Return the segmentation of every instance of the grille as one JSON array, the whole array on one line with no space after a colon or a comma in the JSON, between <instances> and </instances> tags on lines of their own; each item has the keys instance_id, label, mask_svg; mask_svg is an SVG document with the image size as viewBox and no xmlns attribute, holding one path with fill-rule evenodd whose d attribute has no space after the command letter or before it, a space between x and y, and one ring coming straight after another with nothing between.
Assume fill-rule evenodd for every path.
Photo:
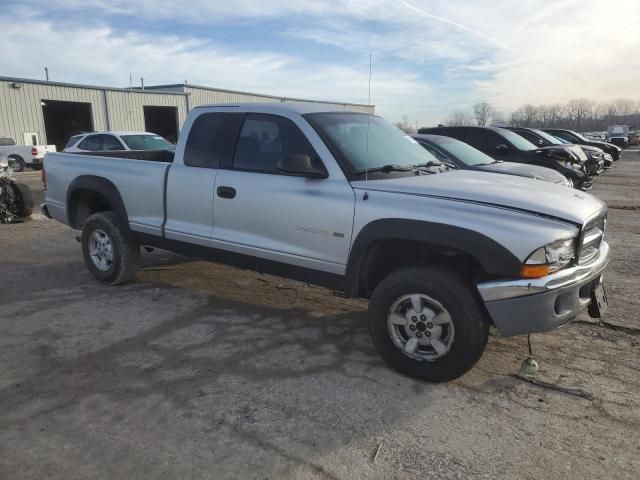
<instances>
[{"instance_id":1,"label":"grille","mask_svg":"<svg viewBox=\"0 0 640 480\"><path fill-rule=\"evenodd\" d=\"M580 241L579 262L581 264L587 263L597 255L606 229L606 212L604 212L587 222L583 228Z\"/></svg>"}]
</instances>

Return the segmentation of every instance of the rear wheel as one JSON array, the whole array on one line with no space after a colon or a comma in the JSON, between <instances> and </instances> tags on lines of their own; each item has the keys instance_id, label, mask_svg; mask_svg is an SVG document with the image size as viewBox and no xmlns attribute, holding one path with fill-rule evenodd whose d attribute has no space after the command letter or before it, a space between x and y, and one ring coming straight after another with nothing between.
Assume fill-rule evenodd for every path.
<instances>
[{"instance_id":1,"label":"rear wheel","mask_svg":"<svg viewBox=\"0 0 640 480\"><path fill-rule=\"evenodd\" d=\"M454 272L443 267L432 266L428 267L406 268L392 273L383 279L372 294L369 306L370 330L373 341L382 357L395 369L410 376L434 382L450 381L461 376L472 368L482 355L488 339L488 324L478 302L462 279Z\"/></svg>"},{"instance_id":2,"label":"rear wheel","mask_svg":"<svg viewBox=\"0 0 640 480\"><path fill-rule=\"evenodd\" d=\"M26 165L23 159L20 157L16 155L11 155L13 156L9 156L9 159L13 161L13 168L14 172L20 172L24 171Z\"/></svg>"},{"instance_id":3,"label":"rear wheel","mask_svg":"<svg viewBox=\"0 0 640 480\"><path fill-rule=\"evenodd\" d=\"M35 163L31 165L31 168L35 171L37 171L42 170L43 166L42 164L37 164Z\"/></svg>"},{"instance_id":4,"label":"rear wheel","mask_svg":"<svg viewBox=\"0 0 640 480\"><path fill-rule=\"evenodd\" d=\"M81 240L84 260L87 267L96 279L114 285L125 283L135 276L140 257L138 247L128 229L123 226L114 212L109 211L93 214L87 219L83 227Z\"/></svg>"}]
</instances>

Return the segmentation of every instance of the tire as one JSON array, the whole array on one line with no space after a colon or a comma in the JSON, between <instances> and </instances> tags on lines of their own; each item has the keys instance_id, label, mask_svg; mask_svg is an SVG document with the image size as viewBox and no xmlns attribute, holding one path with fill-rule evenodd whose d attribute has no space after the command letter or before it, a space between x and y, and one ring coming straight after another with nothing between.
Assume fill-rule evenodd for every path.
<instances>
[{"instance_id":1,"label":"tire","mask_svg":"<svg viewBox=\"0 0 640 480\"><path fill-rule=\"evenodd\" d=\"M43 166L42 164L35 164L35 163L31 165L32 170L37 171L38 171L42 170Z\"/></svg>"},{"instance_id":2,"label":"tire","mask_svg":"<svg viewBox=\"0 0 640 480\"><path fill-rule=\"evenodd\" d=\"M83 256L87 268L97 280L112 285L119 285L127 282L134 277L140 260L139 248L127 227L123 226L114 212L106 211L91 215L84 224L81 239Z\"/></svg>"},{"instance_id":3,"label":"tire","mask_svg":"<svg viewBox=\"0 0 640 480\"><path fill-rule=\"evenodd\" d=\"M14 172L21 172L25 170L26 165L24 161L21 157L14 155L8 157L12 160L13 160L13 168Z\"/></svg>"},{"instance_id":4,"label":"tire","mask_svg":"<svg viewBox=\"0 0 640 480\"><path fill-rule=\"evenodd\" d=\"M34 203L31 190L27 185L19 183L12 183L11 186L13 193L14 199L12 212L11 213L17 217L29 217L33 213Z\"/></svg>"},{"instance_id":5,"label":"tire","mask_svg":"<svg viewBox=\"0 0 640 480\"><path fill-rule=\"evenodd\" d=\"M480 358L487 344L489 324L478 302L469 288L455 272L439 266L427 266L416 268L404 268L391 273L381 281L372 294L369 305L370 332L374 343L381 356L392 367L403 374L432 382L445 382L458 378L470 370ZM420 296L426 321L412 315L415 305L411 300L405 315L396 315L395 319L406 320L406 325L391 325L391 310L402 304L402 298ZM440 351L433 346L420 344L412 354L405 351L410 342L406 341L404 350L396 343L415 334L419 331L424 332L421 339L413 341L428 342L439 341ZM440 328L440 338L436 338L435 328ZM443 319L448 319L449 323L443 323ZM416 327L411 334L411 327ZM434 323L427 321L432 318ZM418 324L413 322L418 318Z\"/></svg>"}]
</instances>

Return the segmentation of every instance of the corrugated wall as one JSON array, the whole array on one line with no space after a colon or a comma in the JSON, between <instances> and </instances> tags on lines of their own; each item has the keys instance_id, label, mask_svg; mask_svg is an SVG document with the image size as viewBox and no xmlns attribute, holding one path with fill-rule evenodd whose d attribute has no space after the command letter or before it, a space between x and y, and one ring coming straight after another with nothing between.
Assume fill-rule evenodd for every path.
<instances>
[{"instance_id":1,"label":"corrugated wall","mask_svg":"<svg viewBox=\"0 0 640 480\"><path fill-rule=\"evenodd\" d=\"M187 100L185 94L171 93L162 93L157 90L151 91L135 91L94 88L90 86L60 85L8 79L1 79L0 84L0 136L9 136L15 138L18 144L24 144L24 132L37 132L41 143L47 143L41 101L53 100L91 103L93 126L96 131L113 130L128 130L141 131L145 129L144 106L172 106L177 108L178 118L178 128L181 129L187 114ZM227 91L186 86L181 86L171 90L189 94L189 108L205 104L236 103L263 103L283 101L282 97ZM373 113L374 107L358 105L323 102L341 106L347 109ZM287 102L314 102L310 100L284 99ZM13 88L11 83L20 83L20 88Z\"/></svg>"},{"instance_id":2,"label":"corrugated wall","mask_svg":"<svg viewBox=\"0 0 640 480\"><path fill-rule=\"evenodd\" d=\"M133 91L118 91L106 90L107 103L110 121L109 129L116 130L145 131L144 106L168 106L177 107L178 117L178 128L180 129L186 117L187 112L185 95L156 93Z\"/></svg>"},{"instance_id":3,"label":"corrugated wall","mask_svg":"<svg viewBox=\"0 0 640 480\"><path fill-rule=\"evenodd\" d=\"M54 85L16 82L22 86L17 90L10 85L15 82L1 80L0 85L0 135L13 137L20 144L24 144L24 132L37 132L41 143L47 143L41 101L54 100L91 103L92 107L93 126L97 130L105 129L105 119L103 93L101 89L73 88Z\"/></svg>"}]
</instances>

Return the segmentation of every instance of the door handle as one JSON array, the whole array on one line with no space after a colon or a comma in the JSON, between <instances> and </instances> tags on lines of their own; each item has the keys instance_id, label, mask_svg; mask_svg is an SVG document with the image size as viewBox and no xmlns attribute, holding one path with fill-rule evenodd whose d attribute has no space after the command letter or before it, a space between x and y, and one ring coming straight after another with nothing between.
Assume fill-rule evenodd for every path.
<instances>
[{"instance_id":1,"label":"door handle","mask_svg":"<svg viewBox=\"0 0 640 480\"><path fill-rule=\"evenodd\" d=\"M235 188L226 186L221 186L217 188L217 195L222 198L232 199L236 197L236 192Z\"/></svg>"}]
</instances>

